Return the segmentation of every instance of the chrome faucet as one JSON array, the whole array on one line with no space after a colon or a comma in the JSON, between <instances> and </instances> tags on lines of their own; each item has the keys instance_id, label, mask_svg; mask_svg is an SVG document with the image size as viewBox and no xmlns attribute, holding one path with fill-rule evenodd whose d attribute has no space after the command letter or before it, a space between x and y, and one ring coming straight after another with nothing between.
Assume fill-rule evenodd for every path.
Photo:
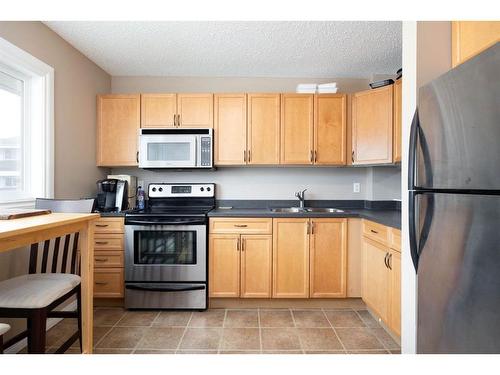
<instances>
[{"instance_id":1,"label":"chrome faucet","mask_svg":"<svg viewBox=\"0 0 500 375\"><path fill-rule=\"evenodd\" d=\"M304 190L296 192L295 193L295 198L296 196L299 200L299 207L300 209L304 209L305 193L306 190L307 192L307 189L304 189Z\"/></svg>"}]
</instances>

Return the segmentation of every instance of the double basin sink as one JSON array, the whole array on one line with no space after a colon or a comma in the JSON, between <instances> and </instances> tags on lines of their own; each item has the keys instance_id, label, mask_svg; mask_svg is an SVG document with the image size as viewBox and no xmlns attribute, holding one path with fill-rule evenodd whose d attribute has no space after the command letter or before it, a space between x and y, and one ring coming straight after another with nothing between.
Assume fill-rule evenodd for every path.
<instances>
[{"instance_id":1,"label":"double basin sink","mask_svg":"<svg viewBox=\"0 0 500 375\"><path fill-rule=\"evenodd\" d=\"M311 207L306 207L302 208L298 207L283 207L281 208L270 208L271 213L272 212L279 213L343 213L344 211L339 209L333 208Z\"/></svg>"}]
</instances>

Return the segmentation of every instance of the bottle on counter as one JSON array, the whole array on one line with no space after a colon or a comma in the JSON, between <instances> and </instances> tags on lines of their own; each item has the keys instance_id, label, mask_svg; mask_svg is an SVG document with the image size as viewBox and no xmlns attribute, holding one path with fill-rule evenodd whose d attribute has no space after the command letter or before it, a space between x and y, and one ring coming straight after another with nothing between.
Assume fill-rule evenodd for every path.
<instances>
[{"instance_id":1,"label":"bottle on counter","mask_svg":"<svg viewBox=\"0 0 500 375\"><path fill-rule=\"evenodd\" d=\"M144 190L140 185L137 190L137 208L141 210L145 208L145 192Z\"/></svg>"}]
</instances>

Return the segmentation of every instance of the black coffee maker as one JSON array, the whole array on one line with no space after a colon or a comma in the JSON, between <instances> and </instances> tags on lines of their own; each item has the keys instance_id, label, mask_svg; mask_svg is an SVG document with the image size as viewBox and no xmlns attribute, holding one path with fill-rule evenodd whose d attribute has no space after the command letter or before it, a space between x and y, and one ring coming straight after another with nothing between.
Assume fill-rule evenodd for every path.
<instances>
[{"instance_id":1,"label":"black coffee maker","mask_svg":"<svg viewBox=\"0 0 500 375\"><path fill-rule=\"evenodd\" d=\"M122 211L128 209L128 184L126 180L110 179L105 179L97 181L97 204L96 209L100 212Z\"/></svg>"}]
</instances>

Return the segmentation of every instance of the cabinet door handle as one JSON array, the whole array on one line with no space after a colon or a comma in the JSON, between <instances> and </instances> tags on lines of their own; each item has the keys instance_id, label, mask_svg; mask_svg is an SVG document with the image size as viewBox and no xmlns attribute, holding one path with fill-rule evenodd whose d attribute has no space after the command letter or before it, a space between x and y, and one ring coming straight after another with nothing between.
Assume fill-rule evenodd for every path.
<instances>
[{"instance_id":1,"label":"cabinet door handle","mask_svg":"<svg viewBox=\"0 0 500 375\"><path fill-rule=\"evenodd\" d=\"M310 227L310 223L308 220L307 225L307 234L309 235L311 232Z\"/></svg>"},{"instance_id":2,"label":"cabinet door handle","mask_svg":"<svg viewBox=\"0 0 500 375\"><path fill-rule=\"evenodd\" d=\"M181 118L179 113L177 116L177 126L180 127L181 125Z\"/></svg>"},{"instance_id":3,"label":"cabinet door handle","mask_svg":"<svg viewBox=\"0 0 500 375\"><path fill-rule=\"evenodd\" d=\"M237 251L240 251L240 239L238 236L237 245Z\"/></svg>"},{"instance_id":4,"label":"cabinet door handle","mask_svg":"<svg viewBox=\"0 0 500 375\"><path fill-rule=\"evenodd\" d=\"M242 243L241 250L244 251L245 251L246 243L245 239L242 239Z\"/></svg>"},{"instance_id":5,"label":"cabinet door handle","mask_svg":"<svg viewBox=\"0 0 500 375\"><path fill-rule=\"evenodd\" d=\"M389 255L388 258L388 267L391 271L392 269L392 254L387 254Z\"/></svg>"},{"instance_id":6,"label":"cabinet door handle","mask_svg":"<svg viewBox=\"0 0 500 375\"><path fill-rule=\"evenodd\" d=\"M388 263L388 255L390 254L386 253L384 260L384 265L385 263L386 268L389 268Z\"/></svg>"},{"instance_id":7,"label":"cabinet door handle","mask_svg":"<svg viewBox=\"0 0 500 375\"><path fill-rule=\"evenodd\" d=\"M139 151L137 151L136 154L136 162L139 163Z\"/></svg>"},{"instance_id":8,"label":"cabinet door handle","mask_svg":"<svg viewBox=\"0 0 500 375\"><path fill-rule=\"evenodd\" d=\"M246 224L236 224L233 226L240 228L245 228L249 226Z\"/></svg>"},{"instance_id":9,"label":"cabinet door handle","mask_svg":"<svg viewBox=\"0 0 500 375\"><path fill-rule=\"evenodd\" d=\"M109 283L107 282L95 282L96 285L106 285Z\"/></svg>"},{"instance_id":10,"label":"cabinet door handle","mask_svg":"<svg viewBox=\"0 0 500 375\"><path fill-rule=\"evenodd\" d=\"M95 224L97 228L98 227L107 227L110 225L106 224Z\"/></svg>"},{"instance_id":11,"label":"cabinet door handle","mask_svg":"<svg viewBox=\"0 0 500 375\"><path fill-rule=\"evenodd\" d=\"M352 161L354 164L355 156L355 152L353 149L352 154Z\"/></svg>"},{"instance_id":12,"label":"cabinet door handle","mask_svg":"<svg viewBox=\"0 0 500 375\"><path fill-rule=\"evenodd\" d=\"M313 222L311 222L311 234L314 235L314 233L315 223Z\"/></svg>"},{"instance_id":13,"label":"cabinet door handle","mask_svg":"<svg viewBox=\"0 0 500 375\"><path fill-rule=\"evenodd\" d=\"M378 234L378 231L376 231L372 229L370 231L373 233Z\"/></svg>"},{"instance_id":14,"label":"cabinet door handle","mask_svg":"<svg viewBox=\"0 0 500 375\"><path fill-rule=\"evenodd\" d=\"M248 151L244 150L244 162L248 161L247 160L247 155L246 157L247 152Z\"/></svg>"},{"instance_id":15,"label":"cabinet door handle","mask_svg":"<svg viewBox=\"0 0 500 375\"><path fill-rule=\"evenodd\" d=\"M95 258L95 261L100 262L105 262L109 259L107 258Z\"/></svg>"},{"instance_id":16,"label":"cabinet door handle","mask_svg":"<svg viewBox=\"0 0 500 375\"><path fill-rule=\"evenodd\" d=\"M317 152L315 149L314 154L314 161L316 164L317 160Z\"/></svg>"},{"instance_id":17,"label":"cabinet door handle","mask_svg":"<svg viewBox=\"0 0 500 375\"><path fill-rule=\"evenodd\" d=\"M251 152L252 151L248 150L248 155L247 159L249 159L246 161L250 162L251 160Z\"/></svg>"},{"instance_id":18,"label":"cabinet door handle","mask_svg":"<svg viewBox=\"0 0 500 375\"><path fill-rule=\"evenodd\" d=\"M314 153L311 149L310 154L310 162L313 163L314 161Z\"/></svg>"},{"instance_id":19,"label":"cabinet door handle","mask_svg":"<svg viewBox=\"0 0 500 375\"><path fill-rule=\"evenodd\" d=\"M96 241L95 244L101 245L105 245L108 244L108 241Z\"/></svg>"}]
</instances>

